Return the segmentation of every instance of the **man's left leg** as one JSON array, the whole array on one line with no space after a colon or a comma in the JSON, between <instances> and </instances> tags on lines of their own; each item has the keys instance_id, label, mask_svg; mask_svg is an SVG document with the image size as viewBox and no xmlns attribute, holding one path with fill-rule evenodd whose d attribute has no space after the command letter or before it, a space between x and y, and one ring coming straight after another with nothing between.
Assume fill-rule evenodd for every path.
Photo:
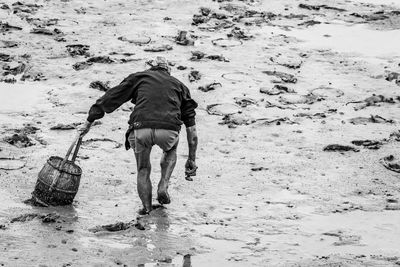
<instances>
[{"instance_id":1,"label":"man's left leg","mask_svg":"<svg viewBox=\"0 0 400 267\"><path fill-rule=\"evenodd\" d=\"M169 204L170 202L170 198L168 193L168 189L169 181L177 161L177 146L174 146L173 148L168 151L164 151L161 160L160 164L161 168L161 177L160 181L158 185L158 189L157 193L158 195L157 199L160 204Z\"/></svg>"}]
</instances>

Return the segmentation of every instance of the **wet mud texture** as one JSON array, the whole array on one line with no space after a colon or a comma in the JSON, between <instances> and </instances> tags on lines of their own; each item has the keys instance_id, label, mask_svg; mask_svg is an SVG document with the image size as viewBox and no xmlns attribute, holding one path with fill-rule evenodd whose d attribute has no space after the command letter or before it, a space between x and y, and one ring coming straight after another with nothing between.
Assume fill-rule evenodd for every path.
<instances>
[{"instance_id":1,"label":"wet mud texture","mask_svg":"<svg viewBox=\"0 0 400 267\"><path fill-rule=\"evenodd\" d=\"M2 0L0 8L0 187L0 265L9 266L327 266L398 266L400 257L400 197L399 162L400 140L399 127L400 43L400 5L394 0L311 1L277 0L159 1L17 1ZM122 145L133 104L128 102L111 114L107 114L86 136L76 161L83 171L80 187L72 205L63 207L40 207L29 201L39 170L51 155L64 156L79 124L85 121L89 107L111 87L118 84L132 72L142 71L155 56L166 56L173 75L185 83L198 103L197 120L199 140L197 176L185 180L184 165L188 154L185 131L181 131L177 163L169 188L171 203L144 216L137 216L141 205L136 189L136 169L133 151L125 151ZM154 204L160 171L159 163L161 151L154 147L151 159Z\"/></svg>"}]
</instances>

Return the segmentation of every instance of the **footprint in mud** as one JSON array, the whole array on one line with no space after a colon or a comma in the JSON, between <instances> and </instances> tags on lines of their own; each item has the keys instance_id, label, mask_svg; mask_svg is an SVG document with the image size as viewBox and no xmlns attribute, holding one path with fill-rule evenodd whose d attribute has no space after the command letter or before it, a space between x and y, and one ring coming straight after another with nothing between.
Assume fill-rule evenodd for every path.
<instances>
[{"instance_id":1,"label":"footprint in mud","mask_svg":"<svg viewBox=\"0 0 400 267\"><path fill-rule=\"evenodd\" d=\"M234 82L250 81L252 79L248 73L242 72L234 72L230 73L226 73L222 74L222 77L227 80Z\"/></svg>"},{"instance_id":2,"label":"footprint in mud","mask_svg":"<svg viewBox=\"0 0 400 267\"><path fill-rule=\"evenodd\" d=\"M351 124L358 125L365 125L369 123L388 123L392 124L396 122L395 121L391 119L387 119L382 117L378 115L372 115L369 117L357 117L349 119L349 121Z\"/></svg>"},{"instance_id":3,"label":"footprint in mud","mask_svg":"<svg viewBox=\"0 0 400 267\"><path fill-rule=\"evenodd\" d=\"M123 145L122 144L118 142L108 138L94 138L83 141L82 144L87 148L94 149L101 148L105 149L114 148L119 148Z\"/></svg>"},{"instance_id":4,"label":"footprint in mud","mask_svg":"<svg viewBox=\"0 0 400 267\"><path fill-rule=\"evenodd\" d=\"M336 88L324 86L321 86L311 90L310 93L316 96L318 96L324 98L333 98L340 97L344 95L344 92L341 90Z\"/></svg>"},{"instance_id":5,"label":"footprint in mud","mask_svg":"<svg viewBox=\"0 0 400 267\"><path fill-rule=\"evenodd\" d=\"M4 157L0 157L0 170L18 170L24 168L26 164L26 162L20 159L10 158Z\"/></svg>"},{"instance_id":6,"label":"footprint in mud","mask_svg":"<svg viewBox=\"0 0 400 267\"><path fill-rule=\"evenodd\" d=\"M207 106L206 109L209 115L218 115L222 116L227 115L238 113L242 110L240 108L238 105L230 103L223 103L219 104L212 104Z\"/></svg>"},{"instance_id":7,"label":"footprint in mud","mask_svg":"<svg viewBox=\"0 0 400 267\"><path fill-rule=\"evenodd\" d=\"M141 46L142 45L149 44L151 41L151 37L145 36L127 36L129 37L124 36L120 36L119 38L118 36L118 40L130 43Z\"/></svg>"},{"instance_id":8,"label":"footprint in mud","mask_svg":"<svg viewBox=\"0 0 400 267\"><path fill-rule=\"evenodd\" d=\"M334 242L333 245L336 246L355 245L360 245L361 237L362 236L357 235L353 235L347 234L340 230L335 230L337 231L334 231L322 233L322 235L334 237L336 237L340 240Z\"/></svg>"},{"instance_id":9,"label":"footprint in mud","mask_svg":"<svg viewBox=\"0 0 400 267\"><path fill-rule=\"evenodd\" d=\"M382 95L377 95L373 94L372 96L366 98L366 99L359 101L352 101L345 104L347 105L353 103L360 104L357 106L353 109L357 111L363 109L370 106L379 106L379 103L388 103L392 104L396 103L394 99L391 97L386 97Z\"/></svg>"},{"instance_id":10,"label":"footprint in mud","mask_svg":"<svg viewBox=\"0 0 400 267\"><path fill-rule=\"evenodd\" d=\"M239 46L243 44L244 43L240 40L230 39L221 38L217 38L217 39L212 40L212 44L216 46L219 46L224 48L231 47Z\"/></svg>"},{"instance_id":11,"label":"footprint in mud","mask_svg":"<svg viewBox=\"0 0 400 267\"><path fill-rule=\"evenodd\" d=\"M318 101L324 100L323 99L323 98L316 96L312 94L305 95L287 94L289 95L284 95L280 96L278 101L284 104L312 104Z\"/></svg>"},{"instance_id":12,"label":"footprint in mud","mask_svg":"<svg viewBox=\"0 0 400 267\"><path fill-rule=\"evenodd\" d=\"M294 56L286 55L280 53L280 54L277 55L273 57L270 57L270 61L279 65L292 69L299 69L303 63L302 59L298 56Z\"/></svg>"},{"instance_id":13,"label":"footprint in mud","mask_svg":"<svg viewBox=\"0 0 400 267\"><path fill-rule=\"evenodd\" d=\"M381 159L380 162L384 167L390 170L395 172L400 173L400 161L393 156L392 154Z\"/></svg>"}]
</instances>

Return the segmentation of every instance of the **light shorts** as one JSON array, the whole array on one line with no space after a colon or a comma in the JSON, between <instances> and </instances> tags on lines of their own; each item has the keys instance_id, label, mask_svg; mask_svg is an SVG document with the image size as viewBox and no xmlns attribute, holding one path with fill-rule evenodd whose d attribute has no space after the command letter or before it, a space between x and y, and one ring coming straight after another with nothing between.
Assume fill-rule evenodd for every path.
<instances>
[{"instance_id":1,"label":"light shorts","mask_svg":"<svg viewBox=\"0 0 400 267\"><path fill-rule=\"evenodd\" d=\"M177 147L179 140L179 133L178 131L162 129L144 128L142 129L135 129L131 131L128 138L129 142L135 153L139 153L146 149L150 149L153 145L157 145L165 152L167 152L176 147Z\"/></svg>"}]
</instances>

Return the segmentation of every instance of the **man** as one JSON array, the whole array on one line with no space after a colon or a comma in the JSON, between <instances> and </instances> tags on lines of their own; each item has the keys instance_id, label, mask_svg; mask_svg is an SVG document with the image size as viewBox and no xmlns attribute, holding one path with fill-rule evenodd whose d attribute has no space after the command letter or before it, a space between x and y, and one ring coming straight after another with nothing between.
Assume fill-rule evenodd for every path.
<instances>
[{"instance_id":1,"label":"man","mask_svg":"<svg viewBox=\"0 0 400 267\"><path fill-rule=\"evenodd\" d=\"M115 87L107 91L90 109L87 121L79 130L81 136L85 135L94 121L103 117L105 113L111 113L127 101L131 101L135 106L130 116L129 127L126 136L126 149L133 148L135 154L137 166L137 187L139 196L143 204L143 209L138 212L142 214L148 214L152 209L152 185L150 179L151 166L150 161L150 154L153 145L158 145L163 151L161 162L161 178L158 185L157 199L160 204L170 204L170 198L168 192L169 180L175 166L177 158L177 148L179 140L179 132L182 124L185 124L189 149L189 155L185 167L185 176L195 176L197 167L195 162L197 145L197 135L195 121L197 103L191 98L189 90L183 83L170 75L170 68L165 58L157 57L156 60L150 61L151 69L131 74Z\"/></svg>"}]
</instances>

